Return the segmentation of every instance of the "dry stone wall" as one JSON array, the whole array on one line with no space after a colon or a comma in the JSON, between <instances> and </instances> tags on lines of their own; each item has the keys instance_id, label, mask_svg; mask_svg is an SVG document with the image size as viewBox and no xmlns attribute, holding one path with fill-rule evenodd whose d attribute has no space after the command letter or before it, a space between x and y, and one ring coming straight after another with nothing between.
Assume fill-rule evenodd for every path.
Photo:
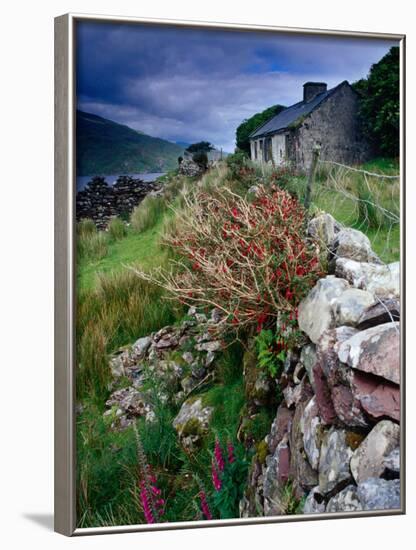
<instances>
[{"instance_id":1,"label":"dry stone wall","mask_svg":"<svg viewBox=\"0 0 416 550\"><path fill-rule=\"evenodd\" d=\"M99 229L103 229L107 226L110 219L116 216L127 217L132 211L144 198L148 194L152 192L157 192L161 189L160 184L153 182L147 182L127 176L120 176L117 180L114 185L109 185L103 177L94 177L83 190L78 191L76 199L76 215L77 221L88 218L93 220L96 225Z\"/></svg>"},{"instance_id":2,"label":"dry stone wall","mask_svg":"<svg viewBox=\"0 0 416 550\"><path fill-rule=\"evenodd\" d=\"M361 232L341 228L327 213L309 222L309 233L316 237L321 234L321 245L329 249L333 273L320 280L300 305L298 319L300 328L307 337L307 343L297 352L289 356L279 382L283 390L283 400L278 408L271 430L264 443L267 450L265 457L257 453L252 464L248 488L240 506L241 517L281 515L287 513L287 488L290 481L294 497L302 502L303 513L344 512L400 508L400 291L399 262L383 265L373 251L367 238Z\"/></svg>"}]
</instances>

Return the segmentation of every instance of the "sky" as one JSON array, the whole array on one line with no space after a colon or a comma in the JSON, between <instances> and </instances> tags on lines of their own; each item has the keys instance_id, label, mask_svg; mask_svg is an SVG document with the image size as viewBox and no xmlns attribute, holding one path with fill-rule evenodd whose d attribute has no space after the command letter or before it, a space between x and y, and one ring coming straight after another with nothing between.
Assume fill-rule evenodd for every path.
<instances>
[{"instance_id":1,"label":"sky","mask_svg":"<svg viewBox=\"0 0 416 550\"><path fill-rule=\"evenodd\" d=\"M208 29L82 21L77 24L77 104L79 109L101 116L151 135L172 141L190 143L205 140L229 152L234 151L236 127L245 119L275 104L290 105L302 99L302 84L308 81L325 81L329 89L344 80L352 82L367 76L372 64L380 60L396 42L376 39L351 38L245 31L231 31Z\"/></svg>"}]
</instances>

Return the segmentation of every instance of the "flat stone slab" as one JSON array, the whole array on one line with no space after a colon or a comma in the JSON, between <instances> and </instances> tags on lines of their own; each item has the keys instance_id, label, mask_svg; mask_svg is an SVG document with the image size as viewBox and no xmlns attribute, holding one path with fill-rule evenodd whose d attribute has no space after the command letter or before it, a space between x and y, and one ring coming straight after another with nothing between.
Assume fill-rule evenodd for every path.
<instances>
[{"instance_id":1,"label":"flat stone slab","mask_svg":"<svg viewBox=\"0 0 416 550\"><path fill-rule=\"evenodd\" d=\"M367 329L357 333L340 345L338 355L340 361L347 364L353 368L379 376L397 384L400 384L400 344L399 323L392 322Z\"/></svg>"},{"instance_id":2,"label":"flat stone slab","mask_svg":"<svg viewBox=\"0 0 416 550\"><path fill-rule=\"evenodd\" d=\"M358 399L364 411L373 419L377 420L384 417L388 417L396 421L400 421L400 388L395 384L383 380L378 377L366 374L359 371L354 371L351 384L354 397Z\"/></svg>"},{"instance_id":3,"label":"flat stone slab","mask_svg":"<svg viewBox=\"0 0 416 550\"><path fill-rule=\"evenodd\" d=\"M348 282L330 275L319 280L315 286L304 300L300 304L298 310L298 321L300 329L308 335L312 342L316 344L321 336L327 329L334 328L336 324L334 308L334 302L349 286Z\"/></svg>"}]
</instances>

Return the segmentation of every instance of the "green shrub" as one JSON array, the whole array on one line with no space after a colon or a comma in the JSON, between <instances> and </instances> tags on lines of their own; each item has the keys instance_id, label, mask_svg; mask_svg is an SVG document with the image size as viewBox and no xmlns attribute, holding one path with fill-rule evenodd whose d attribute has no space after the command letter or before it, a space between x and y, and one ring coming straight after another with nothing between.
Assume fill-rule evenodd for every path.
<instances>
[{"instance_id":1,"label":"green shrub","mask_svg":"<svg viewBox=\"0 0 416 550\"><path fill-rule=\"evenodd\" d=\"M111 239L115 241L120 239L127 235L127 229L125 224L120 218L114 217L116 218L112 218L108 226L108 233Z\"/></svg>"},{"instance_id":2,"label":"green shrub","mask_svg":"<svg viewBox=\"0 0 416 550\"><path fill-rule=\"evenodd\" d=\"M160 197L158 197L147 195L144 199L133 211L130 219L133 230L137 232L143 232L154 227L161 217L166 209L165 201Z\"/></svg>"}]
</instances>

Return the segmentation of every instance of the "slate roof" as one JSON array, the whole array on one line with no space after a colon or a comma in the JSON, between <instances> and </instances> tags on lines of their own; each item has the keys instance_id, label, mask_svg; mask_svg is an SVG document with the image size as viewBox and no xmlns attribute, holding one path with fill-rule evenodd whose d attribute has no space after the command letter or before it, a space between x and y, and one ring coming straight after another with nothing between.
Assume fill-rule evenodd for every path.
<instances>
[{"instance_id":1,"label":"slate roof","mask_svg":"<svg viewBox=\"0 0 416 550\"><path fill-rule=\"evenodd\" d=\"M341 86L348 81L344 81L332 89L331 89L317 95L315 98L308 102L301 101L285 109L263 124L250 134L249 138L256 138L276 133L285 129L301 117L308 115Z\"/></svg>"}]
</instances>

